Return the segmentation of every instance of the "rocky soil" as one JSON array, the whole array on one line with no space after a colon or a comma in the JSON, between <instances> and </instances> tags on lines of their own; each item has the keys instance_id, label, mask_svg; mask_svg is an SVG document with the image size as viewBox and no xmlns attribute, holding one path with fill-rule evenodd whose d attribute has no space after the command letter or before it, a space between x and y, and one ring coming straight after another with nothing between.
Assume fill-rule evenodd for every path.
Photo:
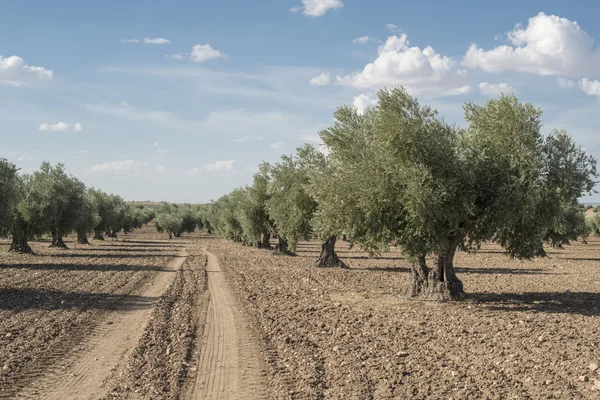
<instances>
[{"instance_id":1,"label":"rocky soil","mask_svg":"<svg viewBox=\"0 0 600 400\"><path fill-rule=\"evenodd\" d=\"M195 367L192 362L192 357L199 339L197 335L199 326L203 326L208 299L207 293L206 256L198 247L193 245L188 248L188 257L169 288L159 301L145 330L142 338L129 360L123 372L110 380L107 399L179 399L185 389L186 381L195 375Z\"/></svg>"},{"instance_id":2,"label":"rocky soil","mask_svg":"<svg viewBox=\"0 0 600 400\"><path fill-rule=\"evenodd\" d=\"M339 255L350 269L314 269L320 246L316 243L302 243L297 257L273 256L268 251L249 248L222 240L207 241L208 249L217 255L261 335L269 368L269 379L278 399L600 399L600 374L597 364L600 359L600 240L594 239L587 245L575 243L564 250L548 250L550 258L526 262L506 258L495 245L485 245L478 254L459 253L455 264L469 294L467 302L439 303L412 300L404 296L410 277L409 266L398 251L389 252L376 259L351 251L345 243L339 242Z\"/></svg>"},{"instance_id":3,"label":"rocky soil","mask_svg":"<svg viewBox=\"0 0 600 400\"><path fill-rule=\"evenodd\" d=\"M9 241L0 241L0 328L0 398L10 398L16 391L41 375L44 370L78 349L80 343L102 318L105 313L123 308L143 306L148 300L137 295L183 246L182 241L167 241L153 232L151 227L147 227L134 236L124 235L117 240L93 241L91 245L77 245L72 237L67 242L69 249L50 249L47 242L33 242L32 246L37 255L20 255L8 253Z\"/></svg>"}]
</instances>

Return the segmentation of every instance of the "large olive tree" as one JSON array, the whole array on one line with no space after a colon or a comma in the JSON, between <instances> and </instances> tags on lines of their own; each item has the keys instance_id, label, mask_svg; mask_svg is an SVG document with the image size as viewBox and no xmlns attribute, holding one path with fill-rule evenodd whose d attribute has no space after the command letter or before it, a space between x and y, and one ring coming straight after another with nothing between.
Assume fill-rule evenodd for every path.
<instances>
[{"instance_id":1,"label":"large olive tree","mask_svg":"<svg viewBox=\"0 0 600 400\"><path fill-rule=\"evenodd\" d=\"M565 133L555 132L545 139L540 132L541 112L528 103L520 103L515 96L502 96L481 106L470 103L465 105L466 130L447 124L431 108L421 105L401 88L378 92L379 104L359 115L355 109L343 105L335 114L336 124L320 133L330 152L329 184L321 187L329 193L325 196L339 205L320 211L327 214L323 218L332 227L336 226L352 237L354 241L372 253L380 252L391 242L398 244L412 263L413 276L412 295L436 299L461 299L464 295L464 289L454 270L454 256L458 246L466 241L473 245L485 240L492 240L500 244L510 256L522 258L533 257L559 208L552 205L557 201L553 193L561 192L561 200L572 201L592 189L596 175L595 160L573 144ZM431 264L428 255L434 256Z\"/></svg>"},{"instance_id":2,"label":"large olive tree","mask_svg":"<svg viewBox=\"0 0 600 400\"><path fill-rule=\"evenodd\" d=\"M5 236L7 235L11 227L13 209L19 199L19 183L18 170L14 164L4 159L0 159L0 235Z\"/></svg>"}]
</instances>

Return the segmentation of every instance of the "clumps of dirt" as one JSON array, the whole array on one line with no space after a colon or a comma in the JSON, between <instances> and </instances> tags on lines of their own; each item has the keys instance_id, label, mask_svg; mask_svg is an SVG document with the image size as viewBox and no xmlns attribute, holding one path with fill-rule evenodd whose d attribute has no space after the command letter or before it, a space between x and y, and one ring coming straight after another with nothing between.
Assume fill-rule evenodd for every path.
<instances>
[{"instance_id":1,"label":"clumps of dirt","mask_svg":"<svg viewBox=\"0 0 600 400\"><path fill-rule=\"evenodd\" d=\"M110 389L105 399L178 399L185 385L197 340L198 327L203 325L204 312L208 304L206 266L206 257L198 252L188 257L167 291L160 299L153 313L141 339L120 376L112 378L108 385Z\"/></svg>"},{"instance_id":2,"label":"clumps of dirt","mask_svg":"<svg viewBox=\"0 0 600 400\"><path fill-rule=\"evenodd\" d=\"M27 255L8 253L10 241L0 241L0 398L12 397L16 391L33 381L45 370L62 362L77 349L107 313L137 305L144 306L147 300L138 295L164 268L183 245L159 240L150 226L127 236L128 243L121 240L92 241L92 245L80 245L75 242L76 237L68 238L69 249L48 249L48 242L31 242L37 255Z\"/></svg>"},{"instance_id":3,"label":"clumps of dirt","mask_svg":"<svg viewBox=\"0 0 600 400\"><path fill-rule=\"evenodd\" d=\"M269 380L277 399L485 399L518 398L543 399L600 399L600 373L593 369L600 356L600 279L596 278L600 256L600 240L592 239L589 245L574 244L563 251L547 250L551 258L522 263L505 257L496 246L486 244L478 254L459 253L455 265L469 295L465 302L442 303L413 300L403 295L410 283L410 268L399 251L393 251L373 260L341 243L337 254L351 268L326 270L312 267L320 251L318 243L300 243L297 258L274 257L267 251L243 247L214 238L208 243L209 251L221 256L221 264L261 336L269 369Z\"/></svg>"}]
</instances>

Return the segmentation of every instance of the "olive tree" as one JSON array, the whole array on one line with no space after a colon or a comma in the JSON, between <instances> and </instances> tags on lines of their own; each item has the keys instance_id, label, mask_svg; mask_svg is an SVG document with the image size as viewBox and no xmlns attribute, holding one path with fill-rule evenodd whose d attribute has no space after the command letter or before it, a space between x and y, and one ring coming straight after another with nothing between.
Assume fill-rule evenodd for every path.
<instances>
[{"instance_id":1,"label":"olive tree","mask_svg":"<svg viewBox=\"0 0 600 400\"><path fill-rule=\"evenodd\" d=\"M155 224L157 231L162 232L166 232L170 239L178 232L181 230L182 222L182 218L174 213L158 213L155 219Z\"/></svg>"},{"instance_id":2,"label":"olive tree","mask_svg":"<svg viewBox=\"0 0 600 400\"><path fill-rule=\"evenodd\" d=\"M324 156L311 145L307 145L297 149L296 155L283 155L280 161L274 164L270 169L271 181L267 193L269 198L266 202L268 214L273 219L279 240L275 251L283 253L289 252L295 253L298 239L309 239L312 232L311 220L317 207L317 203L309 191L311 169L324 164Z\"/></svg>"},{"instance_id":3,"label":"olive tree","mask_svg":"<svg viewBox=\"0 0 600 400\"><path fill-rule=\"evenodd\" d=\"M19 183L18 170L14 164L4 159L0 159L0 235L6 236L11 227L13 209L18 201L19 191Z\"/></svg>"},{"instance_id":4,"label":"olive tree","mask_svg":"<svg viewBox=\"0 0 600 400\"><path fill-rule=\"evenodd\" d=\"M259 167L259 171L253 176L253 185L244 189L244 193L238 206L237 214L237 218L240 222L244 238L247 243L254 245L258 248L271 249L270 240L274 223L270 218L266 207L266 203L269 198L267 191L270 179L269 172L270 164L264 163Z\"/></svg>"},{"instance_id":5,"label":"olive tree","mask_svg":"<svg viewBox=\"0 0 600 400\"><path fill-rule=\"evenodd\" d=\"M88 190L84 199L83 205L80 209L80 212L75 225L75 230L77 234L77 242L80 244L90 244L87 235L94 230L100 221L100 217L98 213L98 206L96 202L96 197Z\"/></svg>"},{"instance_id":6,"label":"olive tree","mask_svg":"<svg viewBox=\"0 0 600 400\"><path fill-rule=\"evenodd\" d=\"M563 198L573 200L592 189L596 175L595 160L576 147L566 147L561 150L560 163L567 163L568 168L562 168L551 161L558 147L555 139L564 133L553 133L545 140L540 132L542 112L528 103L520 103L515 96L502 96L481 106L468 102L465 107L466 130L447 124L431 108L421 105L401 88L378 92L379 106L369 108L360 116L354 108L343 106L335 112L336 124L320 134L330 153L329 185L321 185L331 203L339 205L322 209L323 221L334 227L333 221L360 246L372 253L383 251L391 241L401 246L405 255L412 263L412 295L436 299L461 299L464 295L464 289L454 270L454 257L458 246L465 242L472 245L488 239L499 243L511 257L532 258L549 227L550 217L556 215L556 208L549 205L556 199L548 194L563 190ZM565 172L576 173L577 179L570 179ZM434 257L431 265L429 255Z\"/></svg>"}]
</instances>

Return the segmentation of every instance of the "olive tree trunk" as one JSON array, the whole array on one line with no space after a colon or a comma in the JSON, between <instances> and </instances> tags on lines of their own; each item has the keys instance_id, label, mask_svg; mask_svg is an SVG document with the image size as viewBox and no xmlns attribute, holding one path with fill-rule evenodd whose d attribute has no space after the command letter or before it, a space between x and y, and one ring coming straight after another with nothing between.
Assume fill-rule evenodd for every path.
<instances>
[{"instance_id":1,"label":"olive tree trunk","mask_svg":"<svg viewBox=\"0 0 600 400\"><path fill-rule=\"evenodd\" d=\"M52 242L50 246L51 247L67 249L67 245L64 242L62 235L63 234L56 233L56 232L52 234Z\"/></svg>"},{"instance_id":2,"label":"olive tree trunk","mask_svg":"<svg viewBox=\"0 0 600 400\"><path fill-rule=\"evenodd\" d=\"M262 237L262 242L259 242L259 248L271 250L273 249L270 243L271 235L269 231L264 231Z\"/></svg>"},{"instance_id":3,"label":"olive tree trunk","mask_svg":"<svg viewBox=\"0 0 600 400\"><path fill-rule=\"evenodd\" d=\"M278 242L276 246L273 251L274 254L290 255L292 254L289 250L288 245L288 241L280 237L278 237Z\"/></svg>"},{"instance_id":4,"label":"olive tree trunk","mask_svg":"<svg viewBox=\"0 0 600 400\"><path fill-rule=\"evenodd\" d=\"M347 267L338 257L335 251L335 245L337 240L336 236L330 236L322 245L321 253L315 265L317 267Z\"/></svg>"},{"instance_id":5,"label":"olive tree trunk","mask_svg":"<svg viewBox=\"0 0 600 400\"><path fill-rule=\"evenodd\" d=\"M85 244L89 245L90 243L87 236L87 232L77 232L77 243L80 244Z\"/></svg>"},{"instance_id":6,"label":"olive tree trunk","mask_svg":"<svg viewBox=\"0 0 600 400\"><path fill-rule=\"evenodd\" d=\"M456 251L463 239L465 235L451 235L441 243L435 258L435 263L432 269L428 271L424 258L420 259L418 263L412 268L413 280L412 295L426 298L432 300L462 300L465 296L463 285L456 275L453 262Z\"/></svg>"},{"instance_id":7,"label":"olive tree trunk","mask_svg":"<svg viewBox=\"0 0 600 400\"><path fill-rule=\"evenodd\" d=\"M102 231L99 229L94 229L94 235L93 239L96 240L105 240L104 236L102 235Z\"/></svg>"},{"instance_id":8,"label":"olive tree trunk","mask_svg":"<svg viewBox=\"0 0 600 400\"><path fill-rule=\"evenodd\" d=\"M10 247L9 251L12 252L27 254L35 254L31 248L28 243L27 237L23 235L15 234L13 232L12 239L12 243Z\"/></svg>"}]
</instances>

